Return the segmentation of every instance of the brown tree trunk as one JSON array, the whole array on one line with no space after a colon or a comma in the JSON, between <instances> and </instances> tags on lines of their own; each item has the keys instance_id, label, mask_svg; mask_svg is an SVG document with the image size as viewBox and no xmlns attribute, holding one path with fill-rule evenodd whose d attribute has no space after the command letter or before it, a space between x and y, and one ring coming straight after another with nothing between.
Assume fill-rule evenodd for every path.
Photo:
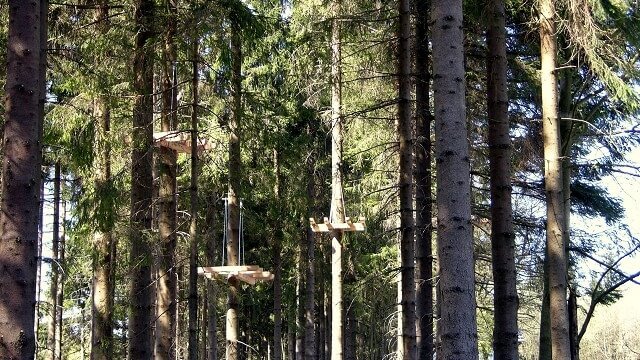
<instances>
[{"instance_id":1,"label":"brown tree trunk","mask_svg":"<svg viewBox=\"0 0 640 360\"><path fill-rule=\"evenodd\" d=\"M188 301L189 321L188 360L197 360L198 356L198 302L197 283L198 279L197 266L198 237L197 229L198 207L198 190L197 186L198 168L197 170L198 162L197 144L198 138L198 68L197 64L198 58L198 45L199 39L194 36L192 47L192 59L193 63L192 84L193 101L192 105L191 122L191 172L190 195L191 214L190 225L190 249L189 272L189 296Z\"/></svg>"},{"instance_id":2,"label":"brown tree trunk","mask_svg":"<svg viewBox=\"0 0 640 360\"><path fill-rule=\"evenodd\" d=\"M176 305L175 253L176 245L176 197L177 155L176 151L167 147L160 147L157 151L158 156L156 173L159 179L158 200L158 229L160 240L160 253L158 257L156 305L157 316L155 326L155 358L165 360L175 359ZM177 0L166 0L163 7L167 9L166 20L166 26L164 30L164 46L162 54L162 72L161 76L162 88L161 131L171 131L177 129L177 90L174 83L174 75L176 63L176 51L174 41L176 33Z\"/></svg>"},{"instance_id":3,"label":"brown tree trunk","mask_svg":"<svg viewBox=\"0 0 640 360\"><path fill-rule=\"evenodd\" d=\"M107 360L113 356L113 324L115 277L114 267L115 263L115 245L112 232L114 223L109 219L105 219L105 223L99 224L93 235L94 252L93 257L92 304L91 360ZM95 186L99 193L109 188L111 184L111 147L109 138L111 118L110 108L105 97L98 97L95 102L95 115L98 120L97 132L95 170L96 171ZM103 37L109 29L108 18L108 2L104 0L98 4L96 19L100 33Z\"/></svg>"},{"instance_id":4,"label":"brown tree trunk","mask_svg":"<svg viewBox=\"0 0 640 360\"><path fill-rule=\"evenodd\" d=\"M307 227L306 234L306 249L307 253L306 260L306 271L305 308L305 317L304 336L305 340L304 349L304 360L315 360L318 358L316 348L316 339L315 324L316 320L315 303L315 241L315 237L313 232L310 227ZM315 209L315 179L314 175L315 161L315 153L311 153L307 158L307 185L306 189L307 201L307 217L312 217ZM315 134L311 129L311 125L309 125L308 130L309 135L313 138Z\"/></svg>"},{"instance_id":5,"label":"brown tree trunk","mask_svg":"<svg viewBox=\"0 0 640 360\"><path fill-rule=\"evenodd\" d=\"M212 281L206 281L207 293L207 324L207 349L206 360L217 360L217 288L216 284ZM214 236L215 232L210 230L208 233L205 251L207 264L214 264L215 262L216 236ZM215 211L211 210L207 210L206 224L213 224ZM212 199L210 203L214 203Z\"/></svg>"},{"instance_id":6,"label":"brown tree trunk","mask_svg":"<svg viewBox=\"0 0 640 360\"><path fill-rule=\"evenodd\" d=\"M62 305L58 303L58 285L60 278L60 263L59 259L60 239L60 197L61 169L59 161L54 164L54 180L53 213L52 236L52 250L51 273L51 285L50 290L51 298L50 319L48 324L47 347L51 352L51 360L59 359L59 355L56 351L57 343L56 332L57 334L58 307Z\"/></svg>"},{"instance_id":7,"label":"brown tree trunk","mask_svg":"<svg viewBox=\"0 0 640 360\"><path fill-rule=\"evenodd\" d=\"M113 283L115 256L111 224L105 224L94 233L93 238L94 249L92 291L92 327L91 358L96 360L101 359L111 359L113 351L113 301L114 283ZM97 116L100 121L98 132L100 148L98 156L99 162L96 172L96 189L103 189L109 186L110 178L110 147L108 137L110 129L110 112L105 99L99 98L96 105L100 109Z\"/></svg>"},{"instance_id":8,"label":"brown tree trunk","mask_svg":"<svg viewBox=\"0 0 640 360\"><path fill-rule=\"evenodd\" d=\"M202 328L206 330L206 339L207 343L204 358L208 360L217 360L217 306L216 308L218 294L217 285L214 281L206 281L207 302L205 302L207 309L207 326ZM211 206L207 208L205 216L205 223L207 227L205 247L205 256L207 265L215 263L216 249L216 238L218 238L215 231L209 226L215 223L216 209ZM213 204L215 201L212 195L207 196L208 203Z\"/></svg>"},{"instance_id":9,"label":"brown tree trunk","mask_svg":"<svg viewBox=\"0 0 640 360\"><path fill-rule=\"evenodd\" d=\"M303 297L304 281L305 283L304 274L305 253L303 250L302 236L299 242L298 240L296 263L296 296L294 312L294 316L295 324L294 328L295 334L295 340L294 359L302 360L304 355L303 348L304 337L303 324L304 320Z\"/></svg>"},{"instance_id":10,"label":"brown tree trunk","mask_svg":"<svg viewBox=\"0 0 640 360\"><path fill-rule=\"evenodd\" d=\"M62 348L63 340L62 336L63 332L63 322L64 300L64 274L60 273L58 278L57 297L56 301L58 310L56 325L57 323L56 335L55 352L57 355L57 359L60 360L63 358L62 353ZM61 268L64 268L65 260L66 236L66 230L64 224L65 224L67 212L66 204L63 200L61 235L59 241L59 263ZM84 322L84 314L82 318ZM84 347L84 340L82 344Z\"/></svg>"},{"instance_id":11,"label":"brown tree trunk","mask_svg":"<svg viewBox=\"0 0 640 360\"><path fill-rule=\"evenodd\" d=\"M242 54L239 23L233 22L231 28L231 51L232 59L231 90L233 103L232 108L233 113L229 122L229 177L228 198L229 218L227 234L227 265L232 266L239 265L239 229L240 209L239 198L241 171L240 140L241 132L242 105L241 82ZM226 325L226 360L238 360L238 305L240 288L237 280L231 277L229 284Z\"/></svg>"},{"instance_id":12,"label":"brown tree trunk","mask_svg":"<svg viewBox=\"0 0 640 360\"><path fill-rule=\"evenodd\" d=\"M541 64L542 109L544 156L545 167L544 172L547 207L547 226L546 230L549 277L552 359L570 359L570 346L567 301L567 270L565 246L565 213L563 189L560 130L558 108L558 86L556 70L556 59L557 53L556 38L555 11L554 2L550 0L539 0L540 18Z\"/></svg>"},{"instance_id":13,"label":"brown tree trunk","mask_svg":"<svg viewBox=\"0 0 640 360\"><path fill-rule=\"evenodd\" d=\"M209 318L208 313L208 306L207 306L209 298L208 288L205 287L200 297L198 307L203 310L200 313L200 326L202 330L203 328L202 335L198 342L198 360L207 360L207 356L208 354L207 350L208 338L208 322Z\"/></svg>"},{"instance_id":14,"label":"brown tree trunk","mask_svg":"<svg viewBox=\"0 0 640 360\"><path fill-rule=\"evenodd\" d=\"M342 164L342 148L343 144L342 135L343 127L342 110L341 57L341 32L340 28L341 0L333 0L331 4L333 17L332 22L331 47L331 106L332 128L332 179L331 222L345 222L345 214L343 197L341 168ZM331 360L343 360L342 305L342 232L337 230L330 233L332 250L331 255L331 305L331 311L333 315L331 321Z\"/></svg>"},{"instance_id":15,"label":"brown tree trunk","mask_svg":"<svg viewBox=\"0 0 640 360\"><path fill-rule=\"evenodd\" d=\"M551 335L550 314L549 291L549 284L548 255L546 249L543 266L543 289L541 309L540 320L540 327L538 356L539 360L551 360Z\"/></svg>"},{"instance_id":16,"label":"brown tree trunk","mask_svg":"<svg viewBox=\"0 0 640 360\"><path fill-rule=\"evenodd\" d=\"M137 0L135 4L135 43L133 68L135 76L133 86L135 95L133 113L131 188L130 243L131 282L128 327L128 359L150 359L153 355L152 327L153 317L153 289L151 285L151 249L149 235L152 229L152 189L153 185L152 172L153 118L153 47L150 43L153 35L154 2L150 0Z\"/></svg>"},{"instance_id":17,"label":"brown tree trunk","mask_svg":"<svg viewBox=\"0 0 640 360\"><path fill-rule=\"evenodd\" d=\"M518 360L518 327L517 323L518 299L516 288L515 247L515 236L513 228L513 218L511 200L511 143L509 130L507 82L506 33L505 5L503 0L490 0L487 10L489 22L487 28L487 72L488 136L490 171L492 264L494 284L494 320L493 343L494 355L497 359Z\"/></svg>"},{"instance_id":18,"label":"brown tree trunk","mask_svg":"<svg viewBox=\"0 0 640 360\"><path fill-rule=\"evenodd\" d=\"M417 353L416 343L415 276L415 264L413 201L413 140L413 126L411 108L411 63L410 40L411 35L410 12L410 0L399 0L398 5L399 20L398 31L398 50L397 54L398 80L398 116L397 129L399 144L399 166L400 232L401 280L401 295L402 323L401 327L402 335L403 359L408 360L416 359Z\"/></svg>"},{"instance_id":19,"label":"brown tree trunk","mask_svg":"<svg viewBox=\"0 0 640 360\"><path fill-rule=\"evenodd\" d=\"M434 0L432 8L432 23L433 65L436 142L438 237L438 256L440 267L441 322L442 358L449 360L462 359L469 360L478 359L475 291L474 284L474 268L470 190L470 164L465 113L465 93L463 45L463 22L462 1Z\"/></svg>"},{"instance_id":20,"label":"brown tree trunk","mask_svg":"<svg viewBox=\"0 0 640 360\"><path fill-rule=\"evenodd\" d=\"M273 264L274 268L273 291L273 303L274 323L273 336L274 360L282 360L282 306L282 287L281 276L282 258L281 239L282 235L281 222L279 218L279 210L281 205L280 200L280 196L281 190L280 185L280 157L277 149L273 149L273 154L274 168L275 178L274 195L276 203L276 214L275 219L276 228L274 229L273 248Z\"/></svg>"},{"instance_id":21,"label":"brown tree trunk","mask_svg":"<svg viewBox=\"0 0 640 360\"><path fill-rule=\"evenodd\" d=\"M44 206L45 196L44 192L45 184L45 176L41 175L39 195L39 208L38 243L38 248L36 284L35 321L34 329L35 339L35 343L38 344L38 331L40 323L41 288L42 282L42 258L43 232Z\"/></svg>"},{"instance_id":22,"label":"brown tree trunk","mask_svg":"<svg viewBox=\"0 0 640 360\"><path fill-rule=\"evenodd\" d=\"M569 314L570 338L571 354L571 360L579 360L579 348L578 333L577 302L577 295L575 291L570 288L569 291L569 298L568 302Z\"/></svg>"},{"instance_id":23,"label":"brown tree trunk","mask_svg":"<svg viewBox=\"0 0 640 360\"><path fill-rule=\"evenodd\" d=\"M433 360L433 297L432 242L431 151L431 121L429 87L430 78L429 67L429 41L428 37L429 5L427 1L418 1L415 5L415 16L416 20L415 31L416 44L415 51L416 83L416 119L415 169L416 232L415 236L416 256L416 323L416 336L417 358L421 360Z\"/></svg>"},{"instance_id":24,"label":"brown tree trunk","mask_svg":"<svg viewBox=\"0 0 640 360\"><path fill-rule=\"evenodd\" d=\"M4 259L0 272L0 318L0 359L32 359L35 351L34 319L36 266L38 228L38 208L40 175L42 159L40 141L41 113L39 104L42 84L40 77L41 47L41 1L25 2L17 0L8 0L9 20L7 42L7 60L4 137L3 145L2 194L0 201L0 258Z\"/></svg>"}]
</instances>

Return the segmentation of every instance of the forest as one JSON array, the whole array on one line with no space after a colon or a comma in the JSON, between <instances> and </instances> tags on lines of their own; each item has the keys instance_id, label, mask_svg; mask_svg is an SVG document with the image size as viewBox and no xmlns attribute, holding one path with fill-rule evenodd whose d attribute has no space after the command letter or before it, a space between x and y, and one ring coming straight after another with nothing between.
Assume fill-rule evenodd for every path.
<instances>
[{"instance_id":1,"label":"forest","mask_svg":"<svg viewBox=\"0 0 640 360\"><path fill-rule=\"evenodd\" d=\"M5 0L0 3L0 80L5 92L0 108L2 164L0 210L0 359L378 360L534 360L638 359L640 355L640 316L614 314L617 305L636 304L640 279L640 232L626 196L637 193L640 163L640 3L630 0L351 0Z\"/></svg>"}]
</instances>

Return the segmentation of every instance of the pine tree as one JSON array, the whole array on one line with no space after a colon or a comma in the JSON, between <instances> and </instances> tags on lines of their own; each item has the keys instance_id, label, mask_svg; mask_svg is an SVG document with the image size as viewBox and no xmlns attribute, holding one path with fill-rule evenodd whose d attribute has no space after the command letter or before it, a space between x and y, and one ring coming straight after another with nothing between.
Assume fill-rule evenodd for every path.
<instances>
[{"instance_id":1,"label":"pine tree","mask_svg":"<svg viewBox=\"0 0 640 360\"><path fill-rule=\"evenodd\" d=\"M0 359L33 359L35 350L34 317L37 244L38 232L38 209L41 157L41 115L39 101L41 97L40 65L41 61L41 1L28 3L12 0L8 2L9 22L7 40L7 69L2 176L2 197L0 201L0 257L2 261L0 279Z\"/></svg>"},{"instance_id":2,"label":"pine tree","mask_svg":"<svg viewBox=\"0 0 640 360\"><path fill-rule=\"evenodd\" d=\"M98 225L93 235L93 241L95 248L93 263L92 294L92 308L91 359L98 360L107 360L113 355L113 331L114 297L115 280L114 276L115 266L115 244L113 236L113 222L102 218L105 222ZM108 101L105 97L99 96L95 101L95 115L98 120L96 141L97 153L94 160L96 171L95 187L98 193L106 197L110 195L106 190L111 188L111 146L109 136L111 128L111 113ZM109 29L108 14L108 5L106 1L102 1L97 10L96 19L100 33L104 36ZM106 199L96 199L101 201Z\"/></svg>"},{"instance_id":3,"label":"pine tree","mask_svg":"<svg viewBox=\"0 0 640 360\"><path fill-rule=\"evenodd\" d=\"M515 238L511 200L511 148L507 90L506 25L505 3L501 0L491 0L487 6L488 15L487 36L487 94L488 138L490 170L492 265L494 284L494 323L493 342L494 356L499 359L518 360L518 299L516 289Z\"/></svg>"},{"instance_id":4,"label":"pine tree","mask_svg":"<svg viewBox=\"0 0 640 360\"><path fill-rule=\"evenodd\" d=\"M412 139L413 129L411 95L411 78L410 27L410 0L399 0L398 5L399 20L398 29L398 48L397 52L398 82L398 122L397 129L399 144L399 173L400 239L401 273L401 292L400 296L402 347L402 358L406 360L417 359L415 320L416 316L415 303L416 290L415 285L415 263L413 201L413 143Z\"/></svg>"},{"instance_id":5,"label":"pine tree","mask_svg":"<svg viewBox=\"0 0 640 360\"><path fill-rule=\"evenodd\" d=\"M134 91L133 124L131 162L131 176L130 253L131 279L128 327L128 357L132 359L150 359L153 355L152 326L153 316L153 289L151 285L151 255L150 237L152 222L151 208L153 179L152 174L153 118L153 48L152 44L154 13L154 2L150 0L137 0L135 10L136 30L133 67L135 77L133 83Z\"/></svg>"},{"instance_id":6,"label":"pine tree","mask_svg":"<svg viewBox=\"0 0 640 360\"><path fill-rule=\"evenodd\" d=\"M158 257L156 307L157 318L155 324L155 356L159 359L175 359L176 313L176 281L175 270L176 264L175 257L177 232L176 211L177 206L176 202L177 152L169 147L160 147L157 151L157 168L156 172L159 179L158 190L158 229L160 240L160 252ZM161 132L177 131L177 85L174 81L176 76L176 47L175 42L177 22L177 0L168 0L164 2L166 24L163 35L164 45L162 52L161 72L162 92Z\"/></svg>"},{"instance_id":7,"label":"pine tree","mask_svg":"<svg viewBox=\"0 0 640 360\"><path fill-rule=\"evenodd\" d=\"M539 5L539 27L541 48L542 126L544 152L544 174L547 211L546 234L549 277L551 348L553 359L570 359L569 321L566 297L567 285L567 275L566 254L564 241L565 237L565 210L563 190L560 130L560 125L558 109L558 86L556 70L556 60L557 54L555 12L554 2L549 0L540 0Z\"/></svg>"},{"instance_id":8,"label":"pine tree","mask_svg":"<svg viewBox=\"0 0 640 360\"><path fill-rule=\"evenodd\" d=\"M227 266L239 266L239 240L241 163L240 145L241 135L242 107L242 47L240 29L240 25L237 19L232 14L230 47L231 55L231 81L232 113L229 123L229 159L228 168L229 176L228 191L229 223L227 233ZM231 278L229 282L226 322L226 360L238 360L238 314L240 285L237 279Z\"/></svg>"},{"instance_id":9,"label":"pine tree","mask_svg":"<svg viewBox=\"0 0 640 360\"><path fill-rule=\"evenodd\" d=\"M465 88L463 56L463 25L462 1L451 1L433 0L432 5L433 82L436 143L435 150L436 163L438 228L438 254L440 273L441 314L440 321L442 345L441 352L442 359L452 360L461 359L478 359L475 291L474 280L473 242L471 228L470 166L465 109Z\"/></svg>"},{"instance_id":10,"label":"pine tree","mask_svg":"<svg viewBox=\"0 0 640 360\"><path fill-rule=\"evenodd\" d=\"M428 30L429 4L425 1L417 1L414 7L415 13L415 47L414 58L416 78L415 82L416 102L416 130L415 159L415 200L416 212L415 219L416 283L416 343L419 360L431 360L433 356L433 275L432 235L431 158L431 117L429 99L430 76L429 69L429 47Z\"/></svg>"}]
</instances>

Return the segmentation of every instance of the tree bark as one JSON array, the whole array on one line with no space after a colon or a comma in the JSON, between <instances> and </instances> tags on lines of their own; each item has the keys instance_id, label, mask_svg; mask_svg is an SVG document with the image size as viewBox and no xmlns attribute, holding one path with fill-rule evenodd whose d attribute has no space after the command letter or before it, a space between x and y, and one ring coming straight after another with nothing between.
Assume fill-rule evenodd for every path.
<instances>
[{"instance_id":1,"label":"tree bark","mask_svg":"<svg viewBox=\"0 0 640 360\"><path fill-rule=\"evenodd\" d=\"M240 209L239 198L241 171L240 140L241 132L242 105L241 82L242 54L239 23L233 21L231 27L231 40L232 72L231 79L232 87L231 91L233 99L232 114L229 124L229 177L228 198L229 220L227 234L227 265L232 266L239 265L239 229ZM236 278L230 278L229 285L226 325L226 360L238 360L238 308L239 284Z\"/></svg>"},{"instance_id":2,"label":"tree bark","mask_svg":"<svg viewBox=\"0 0 640 360\"><path fill-rule=\"evenodd\" d=\"M274 268L273 291L273 303L274 323L273 336L274 360L282 360L282 286L281 277L282 257L281 240L282 234L281 223L279 216L281 187L280 180L280 156L277 149L273 149L273 161L275 178L274 195L276 206L275 212L276 212L275 220L276 228L274 229L273 248L273 264Z\"/></svg>"},{"instance_id":3,"label":"tree bark","mask_svg":"<svg viewBox=\"0 0 640 360\"><path fill-rule=\"evenodd\" d=\"M64 274L60 273L58 278L57 297L56 303L58 308L56 325L57 323L55 350L58 360L62 359L62 347L63 341L62 337L63 331L63 322L64 300ZM66 236L66 230L64 224L65 224L67 212L66 204L63 200L62 205L63 205L62 214L62 220L61 233L59 243L59 263L61 268L64 268L65 260ZM84 314L82 318L84 322Z\"/></svg>"},{"instance_id":4,"label":"tree bark","mask_svg":"<svg viewBox=\"0 0 640 360\"><path fill-rule=\"evenodd\" d=\"M331 193L331 217L330 222L345 222L344 203L342 188L342 70L342 48L340 36L340 26L341 0L332 0L331 5L331 12L333 16L331 23ZM342 360L342 348L343 344L342 333L342 231L336 230L331 232L331 311L332 315L331 320L331 360Z\"/></svg>"},{"instance_id":5,"label":"tree bark","mask_svg":"<svg viewBox=\"0 0 640 360\"><path fill-rule=\"evenodd\" d=\"M331 89L332 147L332 195L330 215L331 214L330 222L345 222L345 215L341 174L343 141L342 137L343 127L342 111L341 54L341 29L339 17L341 13L341 0L333 0L331 4L332 17L331 50ZM331 324L331 360L342 360L343 356L342 309L342 231L337 230L330 232L332 249L331 258L331 311L332 315Z\"/></svg>"},{"instance_id":6,"label":"tree bark","mask_svg":"<svg viewBox=\"0 0 640 360\"><path fill-rule=\"evenodd\" d=\"M109 219L104 224L99 224L93 235L94 250L93 259L92 304L91 360L103 360L110 359L113 355L113 324L115 277L114 267L115 261L115 245L112 234L113 224ZM111 179L111 148L109 136L111 121L110 108L105 97L99 96L95 101L95 115L98 120L97 133L97 151L95 163L96 174L95 183L96 190L100 193L105 189L109 188ZM96 16L100 33L103 37L109 29L108 20L108 5L107 1L101 1L98 5Z\"/></svg>"},{"instance_id":7,"label":"tree bark","mask_svg":"<svg viewBox=\"0 0 640 360\"><path fill-rule=\"evenodd\" d=\"M490 170L491 217L492 266L494 283L494 320L493 343L494 356L498 359L518 360L518 327L517 323L518 299L516 288L515 247L515 234L513 228L513 214L511 202L511 143L509 131L506 44L506 18L504 0L491 0L487 6L488 21L487 30L487 82L488 138Z\"/></svg>"},{"instance_id":8,"label":"tree bark","mask_svg":"<svg viewBox=\"0 0 640 360\"><path fill-rule=\"evenodd\" d=\"M303 235L300 239L297 243L296 270L296 297L294 311L294 330L295 334L294 359L298 359L302 360L304 356L303 346L304 340L304 325L303 327L304 319L304 311L303 296L305 284L304 271L303 272L306 254L303 250Z\"/></svg>"},{"instance_id":9,"label":"tree bark","mask_svg":"<svg viewBox=\"0 0 640 360\"><path fill-rule=\"evenodd\" d=\"M463 45L463 23L462 0L452 1L434 0L432 8L432 31L434 96L436 127L437 206L438 212L438 254L440 269L442 358L449 360L461 359L470 360L478 358L474 269L470 190L470 164L465 113L465 93Z\"/></svg>"},{"instance_id":10,"label":"tree bark","mask_svg":"<svg viewBox=\"0 0 640 360\"><path fill-rule=\"evenodd\" d=\"M159 179L158 200L158 231L160 239L160 252L158 261L157 278L156 310L157 314L155 328L155 358L165 360L175 359L176 305L175 253L176 245L176 199L177 155L176 151L167 147L159 147L158 152L158 157L156 173ZM161 131L171 131L177 129L177 93L174 82L174 75L176 63L176 50L174 40L176 33L177 0L166 0L163 7L167 10L164 34L164 46L162 54L162 94Z\"/></svg>"},{"instance_id":11,"label":"tree bark","mask_svg":"<svg viewBox=\"0 0 640 360\"><path fill-rule=\"evenodd\" d=\"M52 236L52 250L51 273L51 283L50 291L51 297L50 320L48 324L47 349L51 351L51 355L50 359L55 360L59 358L59 354L56 352L57 344L56 332L57 334L58 307L62 304L58 304L58 285L60 278L60 264L59 260L60 236L60 192L61 172L60 163L59 161L54 164L54 176L53 213Z\"/></svg>"},{"instance_id":12,"label":"tree bark","mask_svg":"<svg viewBox=\"0 0 640 360\"><path fill-rule=\"evenodd\" d=\"M132 144L131 193L130 238L131 248L130 252L131 278L128 330L128 359L150 359L153 355L152 327L153 317L153 289L151 285L151 249L149 235L152 229L152 215L151 211L153 182L152 173L153 118L153 48L151 41L153 34L154 2L150 0L137 0L135 4L135 42L133 67L135 76L133 81L134 95Z\"/></svg>"},{"instance_id":13,"label":"tree bark","mask_svg":"<svg viewBox=\"0 0 640 360\"><path fill-rule=\"evenodd\" d=\"M5 259L0 270L0 307L0 359L32 359L35 351L34 316L35 304L36 257L37 253L39 188L42 162L40 129L42 122L39 102L41 98L40 64L41 60L41 1L25 2L17 0L8 0L9 20L7 40L7 67L4 128L2 180L2 196L0 200L0 258Z\"/></svg>"},{"instance_id":14,"label":"tree bark","mask_svg":"<svg viewBox=\"0 0 640 360\"><path fill-rule=\"evenodd\" d=\"M541 309L539 343L538 356L539 360L551 360L551 335L550 314L549 291L549 284L548 255L546 249L543 266L543 291Z\"/></svg>"},{"instance_id":15,"label":"tree bark","mask_svg":"<svg viewBox=\"0 0 640 360\"><path fill-rule=\"evenodd\" d=\"M569 312L570 337L571 353L571 360L579 360L579 351L578 330L578 326L577 307L578 309L577 300L577 293L570 288L569 291L569 298L568 302Z\"/></svg>"},{"instance_id":16,"label":"tree bark","mask_svg":"<svg viewBox=\"0 0 640 360\"><path fill-rule=\"evenodd\" d=\"M432 242L431 151L431 122L429 84L431 77L429 70L429 41L428 34L429 12L429 3L425 1L417 1L414 8L416 21L415 29L416 105L416 129L415 160L415 182L416 222L415 226L416 266L416 337L417 357L421 360L433 360L433 297Z\"/></svg>"},{"instance_id":17,"label":"tree bark","mask_svg":"<svg viewBox=\"0 0 640 360\"><path fill-rule=\"evenodd\" d=\"M206 281L207 293L208 298L207 305L207 315L208 319L207 324L207 351L206 360L217 360L217 287L215 282L211 281ZM205 251L207 264L215 264L216 242L215 231L210 230L208 233ZM213 224L215 213L210 206L206 216L206 224ZM212 198L210 203L214 202Z\"/></svg>"},{"instance_id":18,"label":"tree bark","mask_svg":"<svg viewBox=\"0 0 640 360\"><path fill-rule=\"evenodd\" d=\"M318 359L315 326L316 319L315 302L315 277L316 273L315 262L315 237L313 232L309 226L306 230L306 249L307 253L306 260L306 278L305 301L305 322L304 335L305 341L304 360L314 360ZM307 157L307 185L306 189L307 201L307 217L311 217L315 210L315 197L316 193L315 188L315 153L311 152ZM315 132L311 130L312 126L309 123L307 131L311 138L315 138Z\"/></svg>"},{"instance_id":19,"label":"tree bark","mask_svg":"<svg viewBox=\"0 0 640 360\"><path fill-rule=\"evenodd\" d=\"M417 355L416 340L416 320L415 299L416 295L415 280L415 264L413 198L413 125L411 109L411 63L410 40L411 35L410 10L410 0L399 0L398 5L399 20L398 29L398 48L397 52L398 82L398 116L397 129L399 144L399 167L400 233L401 275L401 284L402 334L403 360L415 360Z\"/></svg>"},{"instance_id":20,"label":"tree bark","mask_svg":"<svg viewBox=\"0 0 640 360\"><path fill-rule=\"evenodd\" d=\"M113 224L109 219L103 224L99 224L93 235L94 252L93 257L92 305L91 360L107 360L113 356L113 340L114 282L115 246L112 233ZM111 115L107 99L99 96L95 101L95 115L98 120L97 133L95 169L96 173L95 187L99 194L104 192L100 191L109 188L111 179L111 149L109 136ZM108 30L107 20L108 16L108 4L103 0L99 5L96 16L101 34L105 35Z\"/></svg>"},{"instance_id":21,"label":"tree bark","mask_svg":"<svg viewBox=\"0 0 640 360\"><path fill-rule=\"evenodd\" d=\"M197 36L192 39L192 59L193 63L192 84L193 101L192 105L191 122L191 172L190 195L191 214L190 225L190 249L189 272L189 294L188 303L189 321L188 360L198 360L198 300L197 283L198 279L197 266L198 236L197 229L198 207L198 189L197 185L198 171L198 154L197 150L198 132L198 104L199 100L198 95L198 46L199 40Z\"/></svg>"},{"instance_id":22,"label":"tree bark","mask_svg":"<svg viewBox=\"0 0 640 360\"><path fill-rule=\"evenodd\" d=\"M568 312L566 297L567 283L567 270L565 246L564 242L565 234L565 214L563 190L560 130L558 111L558 85L556 71L556 61L557 51L556 40L555 9L553 0L539 0L540 12L541 70L543 139L544 149L544 167L545 190L547 206L547 221L546 230L549 277L552 359L570 359L570 350Z\"/></svg>"}]
</instances>

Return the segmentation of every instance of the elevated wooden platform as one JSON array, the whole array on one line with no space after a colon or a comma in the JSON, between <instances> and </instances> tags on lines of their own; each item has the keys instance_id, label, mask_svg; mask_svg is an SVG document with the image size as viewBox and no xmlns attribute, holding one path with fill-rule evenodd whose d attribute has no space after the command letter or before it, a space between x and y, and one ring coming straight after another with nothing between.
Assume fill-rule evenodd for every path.
<instances>
[{"instance_id":1,"label":"elevated wooden platform","mask_svg":"<svg viewBox=\"0 0 640 360\"><path fill-rule=\"evenodd\" d=\"M215 277L226 279L233 277L246 283L253 285L258 281L268 281L273 280L274 275L268 271L265 271L260 267L256 265L248 265L244 266L228 266L206 267L198 267L198 274L211 279Z\"/></svg>"},{"instance_id":2,"label":"elevated wooden platform","mask_svg":"<svg viewBox=\"0 0 640 360\"><path fill-rule=\"evenodd\" d=\"M167 132L158 132L154 133L154 140L155 146L162 147L167 147L176 151L179 153L191 153L191 135L190 131L169 131ZM213 147L211 145L206 139L198 138L197 151L200 153Z\"/></svg>"},{"instance_id":3,"label":"elevated wooden platform","mask_svg":"<svg viewBox=\"0 0 640 360\"><path fill-rule=\"evenodd\" d=\"M365 231L366 228L365 219L364 217L359 217L357 222L352 222L349 217L345 217L346 223L333 223L329 222L329 219L325 217L322 223L317 223L313 217L309 219L312 231L315 232L329 232L334 230L349 231Z\"/></svg>"}]
</instances>

